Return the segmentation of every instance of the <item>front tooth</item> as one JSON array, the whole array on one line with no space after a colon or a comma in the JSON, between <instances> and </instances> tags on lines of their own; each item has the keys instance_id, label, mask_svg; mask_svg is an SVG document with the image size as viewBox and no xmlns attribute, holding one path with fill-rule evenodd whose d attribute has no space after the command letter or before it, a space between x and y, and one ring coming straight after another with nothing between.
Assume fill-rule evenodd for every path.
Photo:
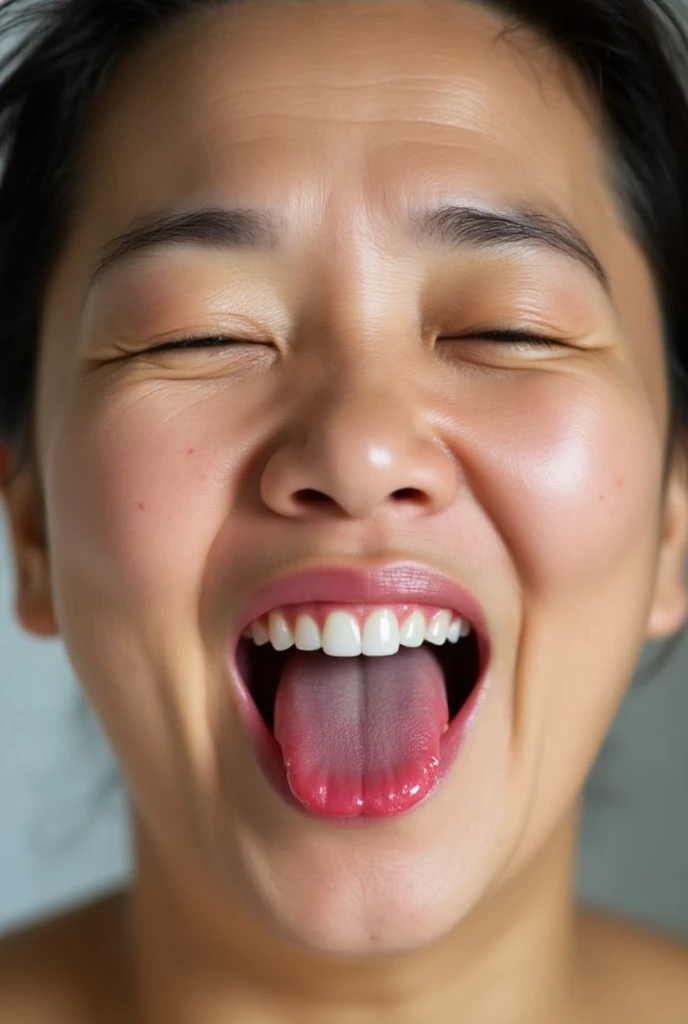
<instances>
[{"instance_id":1,"label":"front tooth","mask_svg":"<svg viewBox=\"0 0 688 1024\"><path fill-rule=\"evenodd\" d=\"M270 642L277 651L284 651L294 645L294 637L290 628L286 620L283 615L277 612L270 612L268 619L268 629Z\"/></svg>"},{"instance_id":2,"label":"front tooth","mask_svg":"<svg viewBox=\"0 0 688 1024\"><path fill-rule=\"evenodd\" d=\"M400 633L397 618L391 610L382 608L373 612L366 621L363 632L362 643L362 654L368 656L384 656L397 654L399 647Z\"/></svg>"},{"instance_id":3,"label":"front tooth","mask_svg":"<svg viewBox=\"0 0 688 1024\"><path fill-rule=\"evenodd\" d=\"M445 610L436 613L433 617L428 625L425 636L426 640L436 645L441 645L445 643L447 639L447 635L451 622L452 617L451 612Z\"/></svg>"},{"instance_id":4,"label":"front tooth","mask_svg":"<svg viewBox=\"0 0 688 1024\"><path fill-rule=\"evenodd\" d=\"M322 649L328 655L336 657L355 657L361 655L361 634L359 625L355 617L349 613L342 611L338 611L328 614L322 636Z\"/></svg>"},{"instance_id":5,"label":"front tooth","mask_svg":"<svg viewBox=\"0 0 688 1024\"><path fill-rule=\"evenodd\" d=\"M452 621L447 634L447 640L453 644L457 643L461 635L462 621L459 617Z\"/></svg>"},{"instance_id":6,"label":"front tooth","mask_svg":"<svg viewBox=\"0 0 688 1024\"><path fill-rule=\"evenodd\" d=\"M405 646L410 647L421 647L425 639L426 627L425 618L421 612L416 609L412 614L403 624L400 631L400 643Z\"/></svg>"},{"instance_id":7,"label":"front tooth","mask_svg":"<svg viewBox=\"0 0 688 1024\"><path fill-rule=\"evenodd\" d=\"M320 649L322 645L320 630L316 622L310 615L304 614L299 614L296 621L295 634L295 645L297 649L304 651L312 651Z\"/></svg>"},{"instance_id":8,"label":"front tooth","mask_svg":"<svg viewBox=\"0 0 688 1024\"><path fill-rule=\"evenodd\" d=\"M261 646L269 642L269 634L263 623L259 620L255 620L252 624L251 629L251 633L253 641L256 645Z\"/></svg>"}]
</instances>

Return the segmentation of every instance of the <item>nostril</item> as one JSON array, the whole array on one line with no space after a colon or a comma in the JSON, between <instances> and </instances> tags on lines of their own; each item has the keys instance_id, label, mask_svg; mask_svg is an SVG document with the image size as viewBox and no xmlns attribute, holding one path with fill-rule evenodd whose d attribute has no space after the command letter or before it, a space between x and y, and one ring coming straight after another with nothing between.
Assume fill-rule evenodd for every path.
<instances>
[{"instance_id":1,"label":"nostril","mask_svg":"<svg viewBox=\"0 0 688 1024\"><path fill-rule=\"evenodd\" d=\"M294 496L295 500L299 503L303 503L311 505L322 505L332 502L332 498L326 494L314 489L306 488L296 492Z\"/></svg>"},{"instance_id":2,"label":"nostril","mask_svg":"<svg viewBox=\"0 0 688 1024\"><path fill-rule=\"evenodd\" d=\"M411 500L422 501L426 500L425 497L421 491L415 488L406 487L408 488L402 488L394 491L392 496L395 501L404 501Z\"/></svg>"},{"instance_id":3,"label":"nostril","mask_svg":"<svg viewBox=\"0 0 688 1024\"><path fill-rule=\"evenodd\" d=\"M294 494L294 505L299 509L304 511L315 508L324 508L328 506L337 504L334 499L320 490L316 490L312 487L304 487Z\"/></svg>"},{"instance_id":4,"label":"nostril","mask_svg":"<svg viewBox=\"0 0 688 1024\"><path fill-rule=\"evenodd\" d=\"M295 500L299 503L314 505L323 505L332 502L334 499L325 493L312 488L305 488L296 492L294 496ZM393 500L398 501L412 500L421 501L426 500L423 492L416 488L406 487L394 491L391 496Z\"/></svg>"}]
</instances>

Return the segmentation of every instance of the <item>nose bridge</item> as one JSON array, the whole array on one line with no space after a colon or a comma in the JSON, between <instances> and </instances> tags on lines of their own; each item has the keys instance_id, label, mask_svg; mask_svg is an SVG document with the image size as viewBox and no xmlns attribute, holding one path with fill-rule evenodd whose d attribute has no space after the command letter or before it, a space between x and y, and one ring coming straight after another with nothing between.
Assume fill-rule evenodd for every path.
<instances>
[{"instance_id":1,"label":"nose bridge","mask_svg":"<svg viewBox=\"0 0 688 1024\"><path fill-rule=\"evenodd\" d=\"M328 382L316 400L334 416L358 418L365 415L369 423L395 420L397 427L421 424L427 411L425 407L431 400L428 373L428 353L417 336L409 337L409 326L395 323L382 315L383 324L370 326L362 321L351 328L348 342L332 348L327 358Z\"/></svg>"},{"instance_id":2,"label":"nose bridge","mask_svg":"<svg viewBox=\"0 0 688 1024\"><path fill-rule=\"evenodd\" d=\"M417 316L412 287L404 278L403 265L397 265L386 247L375 237L368 215L353 204L356 214L342 243L329 247L327 260L316 260L311 287L312 303L302 309L297 349L304 355L304 364L318 369L310 378L320 382L312 391L302 426L311 450L329 448L329 453L338 463L386 448L401 450L401 444L412 443L412 434L422 412L415 385L423 355L416 325ZM328 240L340 238L345 226L337 203L327 209L320 229Z\"/></svg>"},{"instance_id":3,"label":"nose bridge","mask_svg":"<svg viewBox=\"0 0 688 1024\"><path fill-rule=\"evenodd\" d=\"M367 519L386 507L403 503L416 512L437 512L452 501L457 487L457 470L449 451L428 429L429 418L418 383L415 360L393 359L388 341L375 345L375 332L362 331L359 327L355 341L327 346L329 359L320 358L322 372L303 376L310 384L299 387L303 399L294 401L284 439L265 467L261 482L263 501L283 515L302 517L329 510L355 518Z\"/></svg>"},{"instance_id":4,"label":"nose bridge","mask_svg":"<svg viewBox=\"0 0 688 1024\"><path fill-rule=\"evenodd\" d=\"M379 472L404 458L408 459L420 439L417 431L420 411L409 388L393 367L385 365L386 360L377 356L369 361L374 365L365 367L338 364L326 386L316 395L307 420L303 425L307 449L313 455L327 459L335 473L348 475L361 470L364 465Z\"/></svg>"}]
</instances>

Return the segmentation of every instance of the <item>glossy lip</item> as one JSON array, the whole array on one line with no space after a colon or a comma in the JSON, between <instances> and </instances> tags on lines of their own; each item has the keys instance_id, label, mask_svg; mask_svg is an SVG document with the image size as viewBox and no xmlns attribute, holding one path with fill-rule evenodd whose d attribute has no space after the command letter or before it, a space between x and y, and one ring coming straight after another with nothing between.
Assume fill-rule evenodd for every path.
<instances>
[{"instance_id":1,"label":"glossy lip","mask_svg":"<svg viewBox=\"0 0 688 1024\"><path fill-rule=\"evenodd\" d=\"M240 716L252 737L255 748L264 772L282 798L298 812L338 826L371 826L389 819L384 817L361 815L350 818L326 818L305 808L295 799L288 785L279 747L263 720L244 681L237 659L238 646L241 633L250 622L272 610L286 605L322 601L355 604L430 604L448 608L469 621L476 632L480 655L480 671L471 695L451 723L441 742L440 764L436 783L423 800L395 818L409 814L432 796L447 775L456 759L463 741L484 701L489 681L490 647L483 610L475 598L463 587L449 577L416 562L396 562L365 568L319 566L280 577L256 590L243 607L233 632L230 651L230 664Z\"/></svg>"}]
</instances>

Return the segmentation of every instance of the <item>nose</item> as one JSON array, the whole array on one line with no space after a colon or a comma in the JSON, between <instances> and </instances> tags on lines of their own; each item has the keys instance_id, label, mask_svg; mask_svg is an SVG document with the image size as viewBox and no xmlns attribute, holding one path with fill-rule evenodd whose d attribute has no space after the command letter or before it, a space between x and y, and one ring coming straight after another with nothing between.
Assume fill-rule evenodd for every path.
<instances>
[{"instance_id":1,"label":"nose","mask_svg":"<svg viewBox=\"0 0 688 1024\"><path fill-rule=\"evenodd\" d=\"M456 461L440 439L418 428L418 411L408 396L390 386L373 388L342 380L337 388L331 388L315 402L309 402L307 413L291 426L280 445L271 455L261 475L260 490L263 501L271 510L285 517L297 519L326 515L366 520L380 514L381 510L402 507L409 513L424 515L438 513L453 503L457 492L459 477Z\"/></svg>"}]
</instances>

